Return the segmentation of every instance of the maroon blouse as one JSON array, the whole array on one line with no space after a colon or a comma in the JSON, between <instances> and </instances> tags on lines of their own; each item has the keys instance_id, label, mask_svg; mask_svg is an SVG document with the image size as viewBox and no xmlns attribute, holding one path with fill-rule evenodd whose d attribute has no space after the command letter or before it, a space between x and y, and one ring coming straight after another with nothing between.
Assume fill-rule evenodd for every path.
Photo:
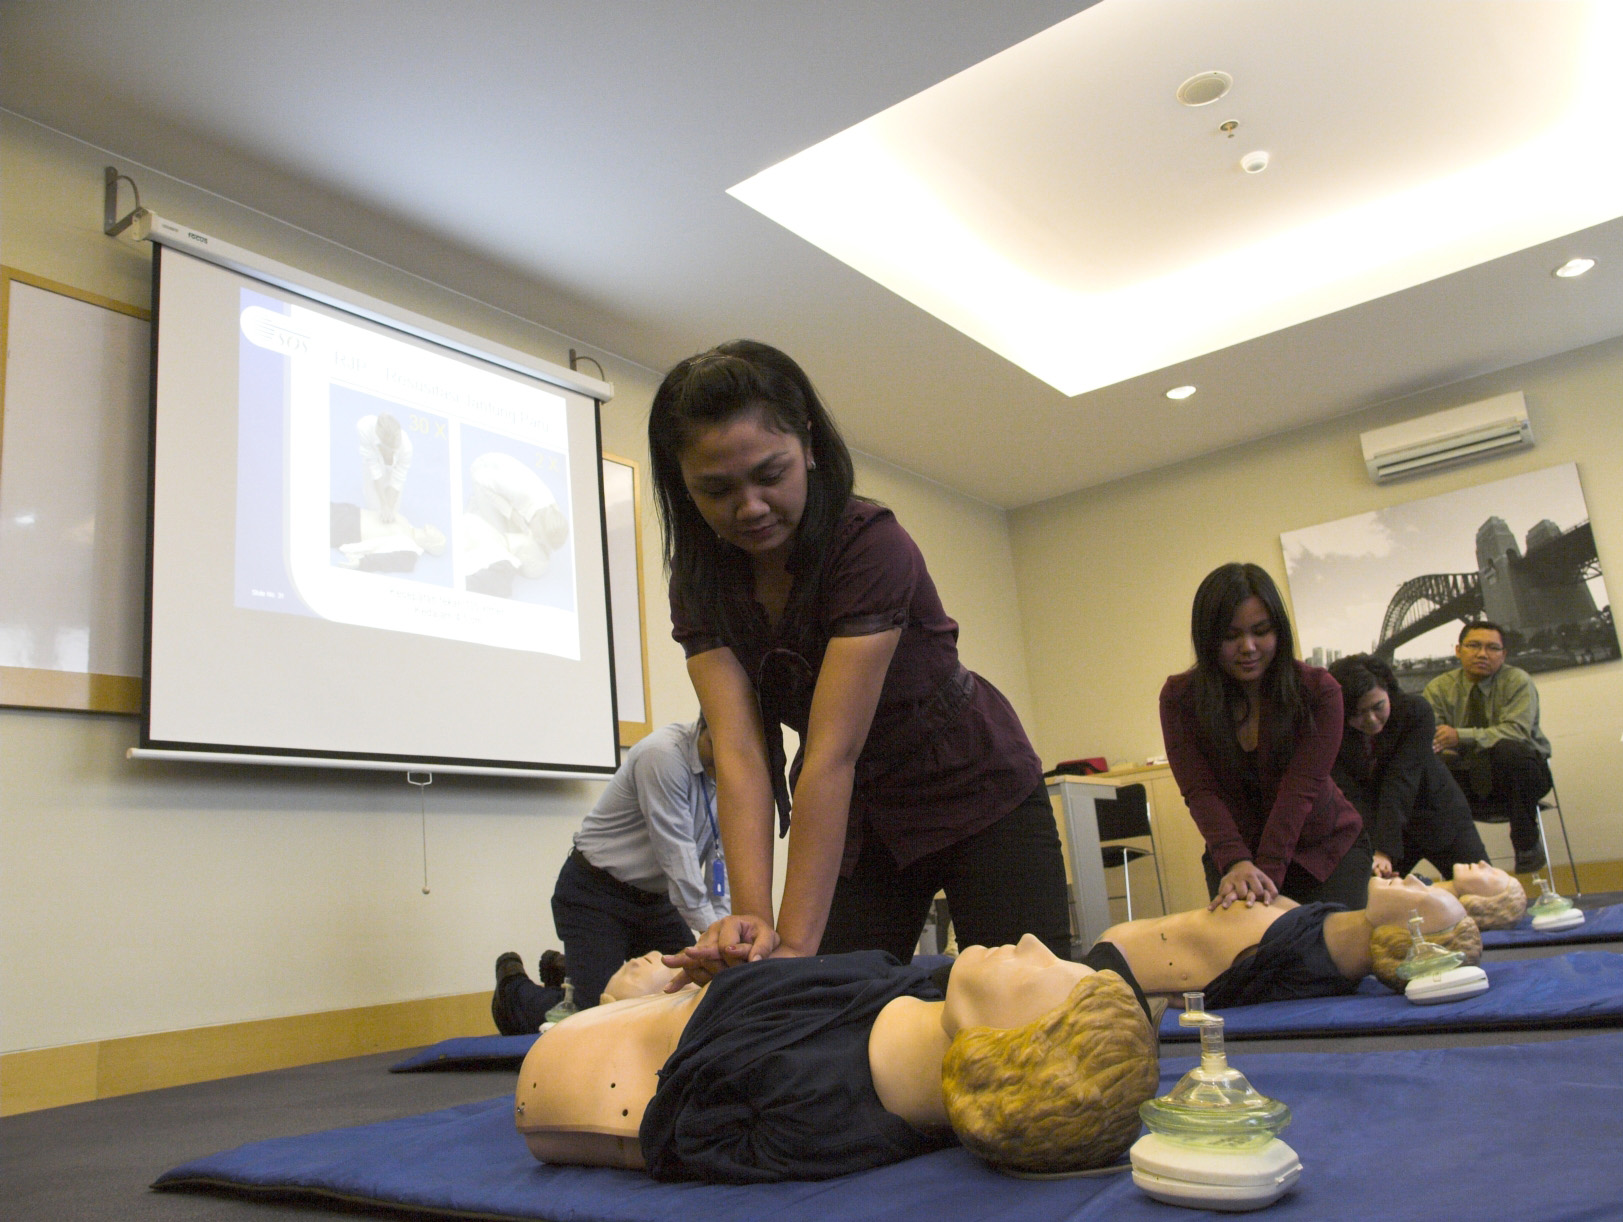
<instances>
[{"instance_id":1,"label":"maroon blouse","mask_svg":"<svg viewBox=\"0 0 1623 1222\"><path fill-rule=\"evenodd\" d=\"M1259 734L1257 757L1264 805L1247 799L1241 777L1220 776L1200 748L1192 676L1187 672L1168 677L1159 698L1164 741L1171 769L1220 874L1241 860L1250 859L1278 885L1283 885L1286 869L1294 861L1321 883L1329 876L1363 829L1362 817L1329 776L1345 729L1341 686L1325 670L1294 661L1316 728L1302 738L1281 775L1269 763L1269 743Z\"/></svg>"},{"instance_id":2,"label":"maroon blouse","mask_svg":"<svg viewBox=\"0 0 1623 1222\"><path fill-rule=\"evenodd\" d=\"M673 635L689 657L721 647L731 648L755 687L766 729L781 812L786 810L780 725L790 725L804 740L818 671L831 637L869 635L900 627L902 632L885 677L868 737L857 761L841 873L850 876L867 833L877 835L901 867L987 827L1017 807L1041 782L1041 765L1010 703L993 685L961 666L956 646L959 625L946 614L917 546L887 508L852 498L826 554L817 604L799 614L786 613L774 631L758 602L746 633L728 640L702 607L683 610L673 590ZM797 779L802 758L798 754L789 781ZM741 565L737 580L748 581L748 570Z\"/></svg>"}]
</instances>

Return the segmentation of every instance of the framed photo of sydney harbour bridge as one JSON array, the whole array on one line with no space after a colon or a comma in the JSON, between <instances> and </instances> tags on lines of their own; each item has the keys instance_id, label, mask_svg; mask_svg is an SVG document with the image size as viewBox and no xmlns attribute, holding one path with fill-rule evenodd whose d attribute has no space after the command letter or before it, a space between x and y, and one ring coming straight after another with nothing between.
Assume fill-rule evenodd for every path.
<instances>
[{"instance_id":1,"label":"framed photo of sydney harbour bridge","mask_svg":"<svg viewBox=\"0 0 1623 1222\"><path fill-rule=\"evenodd\" d=\"M1302 659L1322 666L1346 654L1371 651L1389 659L1406 690L1419 690L1432 676L1457 665L1453 650L1462 623L1483 617L1505 626L1512 663L1534 673L1619 658L1619 645L1576 464L1565 464L1282 534L1281 538Z\"/></svg>"}]
</instances>

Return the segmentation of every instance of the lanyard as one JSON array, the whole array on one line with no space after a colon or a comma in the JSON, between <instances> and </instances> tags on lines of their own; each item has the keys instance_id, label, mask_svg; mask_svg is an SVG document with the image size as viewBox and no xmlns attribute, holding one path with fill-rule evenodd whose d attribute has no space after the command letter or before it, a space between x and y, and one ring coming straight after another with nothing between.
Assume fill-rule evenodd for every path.
<instances>
[{"instance_id":1,"label":"lanyard","mask_svg":"<svg viewBox=\"0 0 1623 1222\"><path fill-rule=\"evenodd\" d=\"M710 893L712 898L719 900L725 897L727 893L726 874L718 823L714 810L709 787L706 783L707 778L701 772L700 779L700 786L707 816L713 837L713 850L710 873Z\"/></svg>"}]
</instances>

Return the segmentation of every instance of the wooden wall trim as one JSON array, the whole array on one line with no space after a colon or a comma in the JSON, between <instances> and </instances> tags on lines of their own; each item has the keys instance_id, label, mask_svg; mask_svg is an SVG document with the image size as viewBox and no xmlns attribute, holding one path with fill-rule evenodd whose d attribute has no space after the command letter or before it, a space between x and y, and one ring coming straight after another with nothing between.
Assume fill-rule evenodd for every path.
<instances>
[{"instance_id":1,"label":"wooden wall trim","mask_svg":"<svg viewBox=\"0 0 1623 1222\"><path fill-rule=\"evenodd\" d=\"M221 1025L16 1052L0 1056L0 1116L156 1089L391 1050L412 1048L459 1036L495 1034L489 1010L490 993L485 992Z\"/></svg>"}]
</instances>

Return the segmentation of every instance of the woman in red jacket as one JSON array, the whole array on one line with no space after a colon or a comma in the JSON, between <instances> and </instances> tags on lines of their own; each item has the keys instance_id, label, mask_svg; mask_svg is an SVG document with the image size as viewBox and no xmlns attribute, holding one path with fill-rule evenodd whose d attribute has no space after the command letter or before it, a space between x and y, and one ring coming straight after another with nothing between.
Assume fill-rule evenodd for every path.
<instances>
[{"instance_id":1,"label":"woman in red jacket","mask_svg":"<svg viewBox=\"0 0 1623 1222\"><path fill-rule=\"evenodd\" d=\"M1372 866L1372 847L1359 813L1330 778L1345 726L1341 688L1326 671L1295 661L1291 627L1273 579L1256 564L1229 563L1208 574L1196 592L1190 624L1196 659L1191 670L1169 677L1160 695L1161 724L1169 761L1185 801L1207 844L1203 859L1212 908L1239 901L1268 903L1281 893L1299 902L1327 901L1362 909Z\"/></svg>"}]
</instances>

